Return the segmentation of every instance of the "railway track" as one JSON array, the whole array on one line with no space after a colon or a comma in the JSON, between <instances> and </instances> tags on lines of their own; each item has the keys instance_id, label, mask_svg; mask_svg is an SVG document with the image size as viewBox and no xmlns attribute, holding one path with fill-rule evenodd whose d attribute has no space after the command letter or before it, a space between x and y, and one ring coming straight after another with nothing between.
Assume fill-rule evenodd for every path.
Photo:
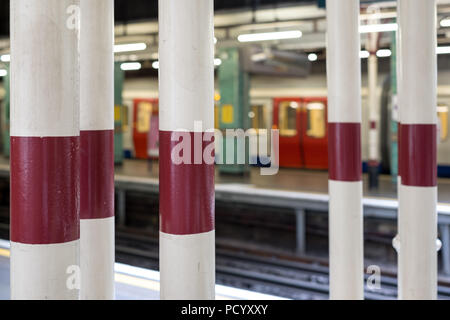
<instances>
[{"instance_id":1,"label":"railway track","mask_svg":"<svg viewBox=\"0 0 450 320\"><path fill-rule=\"evenodd\" d=\"M317 300L328 299L329 289L328 267L326 262L306 257L291 257L252 247L239 246L233 242L216 239L216 283L296 300ZM116 260L124 263L156 270L159 269L159 258L158 239L137 230L125 228L119 228L116 232ZM397 293L397 283L395 273L383 272L381 278L381 288L377 290L371 290L365 287L365 299L372 300L389 300L396 299ZM450 300L450 283L442 281L438 287L438 299ZM0 223L0 234L3 238L7 238L9 228L8 224Z\"/></svg>"},{"instance_id":2,"label":"railway track","mask_svg":"<svg viewBox=\"0 0 450 320\"><path fill-rule=\"evenodd\" d=\"M298 282L294 286L290 283L277 278L277 275L270 276L255 270L254 266L244 266L237 261L233 261L221 253L222 250L216 250L216 282L221 284L254 291L278 296L286 298L315 300L328 298L328 294L322 290L315 290L309 285L307 279L298 279ZM117 232L116 237L116 248L117 260L121 260L144 267L152 267L158 270L158 259L159 257L157 240L149 237L134 234L130 235L125 232Z\"/></svg>"},{"instance_id":3,"label":"railway track","mask_svg":"<svg viewBox=\"0 0 450 320\"><path fill-rule=\"evenodd\" d=\"M328 269L327 261L314 258L292 256L288 254L276 252L253 245L244 245L238 242L216 238L216 277L217 283L292 299L302 299L306 300L327 299L329 290ZM138 228L118 227L116 233L116 253L119 261L156 270L159 266L158 239ZM386 270L382 270L381 289L377 290L371 290L365 287L365 298L373 300L386 299L396 299L397 291L396 273ZM450 281L441 281L438 290L439 299L450 299ZM9 225L5 219L0 220L0 236L4 239L9 239ZM0 207L0 211L7 211L5 207Z\"/></svg>"},{"instance_id":4,"label":"railway track","mask_svg":"<svg viewBox=\"0 0 450 320\"><path fill-rule=\"evenodd\" d=\"M294 261L275 257L269 253L262 250L258 253L256 249L247 250L241 246L237 247L217 240L216 249L216 279L217 283L292 299L314 300L319 299L327 299L329 291L328 266L311 259L300 259L301 261ZM119 259L123 259L130 263L134 263L141 266L158 269L158 240L147 235L131 232L125 229L116 231L116 251ZM387 275L381 275L381 288L376 290L365 289L365 298L369 300L385 300L396 299L397 293L397 284L395 276ZM439 299L450 299L450 287L443 285L439 285Z\"/></svg>"}]
</instances>

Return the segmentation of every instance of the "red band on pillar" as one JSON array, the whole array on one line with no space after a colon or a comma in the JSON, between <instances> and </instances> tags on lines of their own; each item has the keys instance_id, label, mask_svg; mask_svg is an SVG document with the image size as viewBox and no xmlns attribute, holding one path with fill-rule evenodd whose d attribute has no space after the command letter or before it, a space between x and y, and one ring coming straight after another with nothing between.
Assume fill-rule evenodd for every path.
<instances>
[{"instance_id":1,"label":"red band on pillar","mask_svg":"<svg viewBox=\"0 0 450 320\"><path fill-rule=\"evenodd\" d=\"M401 124L400 151L401 183L406 186L431 187L437 186L437 126L433 124Z\"/></svg>"},{"instance_id":2,"label":"red band on pillar","mask_svg":"<svg viewBox=\"0 0 450 320\"><path fill-rule=\"evenodd\" d=\"M11 198L10 202L11 210L11 241L29 244L42 244L63 243L79 239L79 216L78 212L79 204L79 137L11 137L11 157L10 161L11 169Z\"/></svg>"},{"instance_id":3,"label":"red band on pillar","mask_svg":"<svg viewBox=\"0 0 450 320\"><path fill-rule=\"evenodd\" d=\"M360 139L361 125L358 123L328 123L328 132L329 136L328 140L329 164L329 176L330 180L354 182L355 181L361 181L362 177L361 154L361 144Z\"/></svg>"},{"instance_id":4,"label":"red band on pillar","mask_svg":"<svg viewBox=\"0 0 450 320\"><path fill-rule=\"evenodd\" d=\"M181 142L177 141L171 141L172 131L160 131L159 135L160 147L159 153L160 161L159 179L160 205L160 230L165 233L181 235L208 232L214 230L214 163L210 164L205 164L202 158L202 164L194 164L195 142L195 135L203 136L205 140L200 145L201 150L196 150L202 154L206 147L214 141L213 133L197 133L189 132L190 140L191 164L176 164L172 161L171 156L173 148Z\"/></svg>"},{"instance_id":5,"label":"red band on pillar","mask_svg":"<svg viewBox=\"0 0 450 320\"><path fill-rule=\"evenodd\" d=\"M80 131L80 155L81 159L80 184L80 219L93 219L106 218L114 216L114 130L99 130L97 131Z\"/></svg>"}]
</instances>

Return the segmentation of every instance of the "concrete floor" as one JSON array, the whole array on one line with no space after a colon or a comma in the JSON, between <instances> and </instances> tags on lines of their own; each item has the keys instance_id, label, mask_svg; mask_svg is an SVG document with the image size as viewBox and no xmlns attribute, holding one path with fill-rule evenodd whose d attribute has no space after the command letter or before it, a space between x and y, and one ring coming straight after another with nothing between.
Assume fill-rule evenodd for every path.
<instances>
[{"instance_id":1,"label":"concrete floor","mask_svg":"<svg viewBox=\"0 0 450 320\"><path fill-rule=\"evenodd\" d=\"M129 275L117 274L116 272L115 295L117 300L159 300L159 288L159 284L154 281L151 284L158 287L158 290L153 290L149 284L149 280L137 278ZM10 280L9 275L10 271L9 266L9 258L3 255L0 255L0 300L10 300Z\"/></svg>"},{"instance_id":2,"label":"concrete floor","mask_svg":"<svg viewBox=\"0 0 450 320\"><path fill-rule=\"evenodd\" d=\"M252 167L249 174L244 176L220 175L216 169L216 184L248 184L258 188L315 193L328 193L328 171L289 169L281 168L277 174L272 176L261 176L259 168ZM116 175L124 176L139 177L158 178L158 161L154 161L136 160L126 159L122 165L117 165L115 168ZM385 175L380 175L379 186L378 190L369 190L368 185L368 177L366 173L363 175L364 191L364 196L376 197L392 199L397 199L397 184L392 182L391 176ZM441 203L450 203L450 179L438 179L438 201Z\"/></svg>"},{"instance_id":3,"label":"concrete floor","mask_svg":"<svg viewBox=\"0 0 450 320\"><path fill-rule=\"evenodd\" d=\"M272 176L261 176L259 168L252 167L248 175L242 176L226 175L222 175L216 170L215 184L247 184L257 188L315 193L325 194L328 193L328 172L316 170L289 169L281 168L277 174ZM158 179L159 169L157 160L147 160L126 159L122 165L115 165L115 175L123 177L132 177L151 178ZM369 190L368 185L368 177L366 173L363 175L364 191L364 196L397 199L397 184L392 182L391 176L384 175L380 175L379 186L378 190ZM450 179L441 179L438 179L438 201L441 203L446 203L450 204ZM0 175L5 176L9 175L9 159L0 156Z\"/></svg>"},{"instance_id":4,"label":"concrete floor","mask_svg":"<svg viewBox=\"0 0 450 320\"><path fill-rule=\"evenodd\" d=\"M115 263L115 300L160 300L160 291L159 272L147 269L126 265L127 264ZM259 293L216 284L216 300L284 300L284 298ZM10 284L9 241L0 239L0 300L10 300Z\"/></svg>"}]
</instances>

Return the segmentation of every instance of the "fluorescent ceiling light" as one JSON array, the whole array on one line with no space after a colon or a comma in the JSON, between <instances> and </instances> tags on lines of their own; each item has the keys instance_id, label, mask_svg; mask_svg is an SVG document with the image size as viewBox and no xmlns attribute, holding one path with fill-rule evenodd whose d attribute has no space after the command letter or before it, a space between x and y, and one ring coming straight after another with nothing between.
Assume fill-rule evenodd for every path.
<instances>
[{"instance_id":1,"label":"fluorescent ceiling light","mask_svg":"<svg viewBox=\"0 0 450 320\"><path fill-rule=\"evenodd\" d=\"M440 26L443 27L450 27L450 18L446 18L440 21Z\"/></svg>"},{"instance_id":2,"label":"fluorescent ceiling light","mask_svg":"<svg viewBox=\"0 0 450 320\"><path fill-rule=\"evenodd\" d=\"M0 77L3 77L7 75L7 71L4 69L0 69Z\"/></svg>"},{"instance_id":3,"label":"fluorescent ceiling light","mask_svg":"<svg viewBox=\"0 0 450 320\"><path fill-rule=\"evenodd\" d=\"M369 51L365 50L361 50L363 51L360 51L360 57L361 59L365 59L369 57L370 55Z\"/></svg>"},{"instance_id":4,"label":"fluorescent ceiling light","mask_svg":"<svg viewBox=\"0 0 450 320\"><path fill-rule=\"evenodd\" d=\"M300 38L302 37L302 32L298 30L294 30L292 31L269 32L267 33L259 33L243 34L238 36L238 41L241 42L264 41L273 40L291 39Z\"/></svg>"},{"instance_id":5,"label":"fluorescent ceiling light","mask_svg":"<svg viewBox=\"0 0 450 320\"><path fill-rule=\"evenodd\" d=\"M382 49L378 50L376 54L378 58L386 57L390 57L392 53L390 49Z\"/></svg>"},{"instance_id":6,"label":"fluorescent ceiling light","mask_svg":"<svg viewBox=\"0 0 450 320\"><path fill-rule=\"evenodd\" d=\"M132 43L130 44L120 44L114 45L114 52L117 53L122 52L141 51L146 49L147 47L148 46L144 43Z\"/></svg>"},{"instance_id":7,"label":"fluorescent ceiling light","mask_svg":"<svg viewBox=\"0 0 450 320\"><path fill-rule=\"evenodd\" d=\"M437 47L437 54L450 54L450 46L443 46L441 47Z\"/></svg>"},{"instance_id":8,"label":"fluorescent ceiling light","mask_svg":"<svg viewBox=\"0 0 450 320\"><path fill-rule=\"evenodd\" d=\"M141 68L141 63L137 62L129 62L127 63L122 63L120 67L122 68L120 69L126 71L135 70L140 70Z\"/></svg>"},{"instance_id":9,"label":"fluorescent ceiling light","mask_svg":"<svg viewBox=\"0 0 450 320\"><path fill-rule=\"evenodd\" d=\"M398 29L398 24L396 23L390 23L386 24L375 24L361 25L359 28L359 32L362 33L373 33L384 32L397 31Z\"/></svg>"},{"instance_id":10,"label":"fluorescent ceiling light","mask_svg":"<svg viewBox=\"0 0 450 320\"><path fill-rule=\"evenodd\" d=\"M214 61L214 65L217 66L221 65L222 61L220 58L215 58ZM159 61L155 61L152 63L152 67L155 69L159 69Z\"/></svg>"},{"instance_id":11,"label":"fluorescent ceiling light","mask_svg":"<svg viewBox=\"0 0 450 320\"><path fill-rule=\"evenodd\" d=\"M308 56L308 60L312 62L317 61L318 57L317 54L313 53L310 53Z\"/></svg>"},{"instance_id":12,"label":"fluorescent ceiling light","mask_svg":"<svg viewBox=\"0 0 450 320\"><path fill-rule=\"evenodd\" d=\"M1 55L0 60L3 62L10 62L10 55L8 54L4 54L6 55Z\"/></svg>"}]
</instances>

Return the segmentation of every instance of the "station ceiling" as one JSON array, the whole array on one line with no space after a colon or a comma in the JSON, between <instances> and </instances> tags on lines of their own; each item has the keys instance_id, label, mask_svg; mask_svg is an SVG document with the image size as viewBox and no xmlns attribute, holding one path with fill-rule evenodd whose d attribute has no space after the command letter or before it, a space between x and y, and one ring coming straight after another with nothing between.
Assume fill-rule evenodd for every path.
<instances>
[{"instance_id":1,"label":"station ceiling","mask_svg":"<svg viewBox=\"0 0 450 320\"><path fill-rule=\"evenodd\" d=\"M115 0L115 18L117 23L125 23L135 21L156 19L158 12L158 0ZM215 11L239 9L254 9L263 7L291 5L294 4L306 4L317 3L317 0L214 0ZM10 0L0 0L0 37L5 37L9 36L9 4Z\"/></svg>"},{"instance_id":2,"label":"station ceiling","mask_svg":"<svg viewBox=\"0 0 450 320\"><path fill-rule=\"evenodd\" d=\"M145 20L151 18L157 18L157 14L158 0L115 0L116 10L115 15L116 17L116 21L121 22L137 20ZM258 8L264 6L278 6L290 4L299 4L303 3L306 4L317 3L317 0L214 0L214 6L216 11L220 10L241 9L245 9Z\"/></svg>"},{"instance_id":3,"label":"station ceiling","mask_svg":"<svg viewBox=\"0 0 450 320\"><path fill-rule=\"evenodd\" d=\"M318 4L324 5L325 0L214 0L215 12L215 26L216 50L222 47L254 45L250 43L240 43L238 39L239 35L248 33L301 30L302 34L301 40L293 39L268 41L259 44L265 48L269 47L285 51L292 51L317 54L319 61L325 57L326 12L323 8L319 8ZM146 49L138 52L128 52L116 54L116 61L148 61L150 66L153 61L158 59L157 53L158 47L158 0L115 0L115 44L146 43ZM376 1L379 5L382 23L393 23L396 16L396 0L361 0L361 20L363 25L369 16L366 11L368 6ZM9 54L9 4L11 0L0 0L0 54ZM450 0L437 0L438 6L438 19L450 19ZM450 28L438 28L438 40L440 45L450 45ZM386 32L381 35L380 48L389 48L392 38L390 33ZM365 43L366 34L361 34L361 43Z\"/></svg>"}]
</instances>

